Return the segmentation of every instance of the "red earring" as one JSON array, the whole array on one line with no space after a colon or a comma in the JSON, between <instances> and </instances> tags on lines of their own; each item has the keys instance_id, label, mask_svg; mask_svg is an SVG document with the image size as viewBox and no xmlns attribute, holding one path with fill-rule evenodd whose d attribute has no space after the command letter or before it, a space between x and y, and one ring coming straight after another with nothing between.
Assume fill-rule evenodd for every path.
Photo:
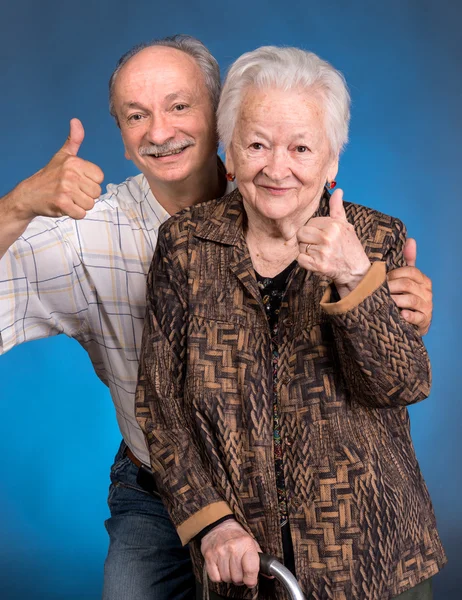
<instances>
[{"instance_id":1,"label":"red earring","mask_svg":"<svg viewBox=\"0 0 462 600\"><path fill-rule=\"evenodd\" d=\"M327 189L333 189L336 185L336 181L334 180L330 181L332 182L327 182L326 185Z\"/></svg>"},{"instance_id":2,"label":"red earring","mask_svg":"<svg viewBox=\"0 0 462 600\"><path fill-rule=\"evenodd\" d=\"M235 175L231 173L227 173L226 175L226 179L231 182L233 182L235 179Z\"/></svg>"}]
</instances>

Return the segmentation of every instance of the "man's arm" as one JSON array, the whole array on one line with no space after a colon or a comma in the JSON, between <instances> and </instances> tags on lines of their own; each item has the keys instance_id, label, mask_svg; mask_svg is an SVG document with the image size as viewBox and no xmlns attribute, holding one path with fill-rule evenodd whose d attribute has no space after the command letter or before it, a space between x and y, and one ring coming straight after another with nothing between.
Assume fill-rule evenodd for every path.
<instances>
[{"instance_id":1,"label":"man's arm","mask_svg":"<svg viewBox=\"0 0 462 600\"><path fill-rule=\"evenodd\" d=\"M84 129L79 119L72 119L70 123L70 133L64 145L44 168L19 184L9 193L0 200L0 260L10 247L24 232L30 223L36 216L55 217L69 216L75 219L82 219L94 205L94 200L101 195L100 183L105 179L103 173L98 166L76 156L84 137Z\"/></svg>"},{"instance_id":2,"label":"man's arm","mask_svg":"<svg viewBox=\"0 0 462 600\"><path fill-rule=\"evenodd\" d=\"M415 266L417 249L415 240L411 238L407 238L404 250L404 256L407 266L399 268L389 272L387 276L389 289L396 304L401 310L401 317L411 324L416 325L421 336L425 335L428 331L431 323L433 306L432 299L432 281Z\"/></svg>"},{"instance_id":3,"label":"man's arm","mask_svg":"<svg viewBox=\"0 0 462 600\"><path fill-rule=\"evenodd\" d=\"M72 119L68 140L46 166L30 178L22 182L11 192L0 199L0 354L23 342L62 333L73 336L81 331L85 320L92 291L81 263L81 257L72 241L75 234L75 221L68 219L34 218L38 216L51 217L68 216L79 219L85 216L87 210L93 207L95 199L102 190L97 182L103 180L103 173L98 167L76 156L84 136L82 124L76 119Z\"/></svg>"}]
</instances>

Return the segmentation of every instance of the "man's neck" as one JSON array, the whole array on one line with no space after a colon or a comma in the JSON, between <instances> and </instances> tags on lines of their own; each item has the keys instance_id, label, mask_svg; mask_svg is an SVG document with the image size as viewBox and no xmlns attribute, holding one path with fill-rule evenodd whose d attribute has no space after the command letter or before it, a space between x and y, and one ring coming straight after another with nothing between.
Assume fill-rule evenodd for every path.
<instances>
[{"instance_id":1,"label":"man's neck","mask_svg":"<svg viewBox=\"0 0 462 600\"><path fill-rule=\"evenodd\" d=\"M208 165L195 174L180 182L170 182L166 183L157 181L148 181L152 192L156 199L170 215L172 215L188 207L201 202L221 197L225 193L226 187L226 180L219 172L217 160L215 155Z\"/></svg>"}]
</instances>

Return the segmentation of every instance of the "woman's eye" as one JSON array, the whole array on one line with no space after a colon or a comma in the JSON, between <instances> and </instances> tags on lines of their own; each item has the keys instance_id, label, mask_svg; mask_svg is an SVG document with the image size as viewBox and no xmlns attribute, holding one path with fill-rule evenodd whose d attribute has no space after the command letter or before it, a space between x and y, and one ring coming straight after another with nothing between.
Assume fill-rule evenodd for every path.
<instances>
[{"instance_id":1,"label":"woman's eye","mask_svg":"<svg viewBox=\"0 0 462 600\"><path fill-rule=\"evenodd\" d=\"M308 151L308 147L303 145L300 145L296 147L296 151L300 153L302 153Z\"/></svg>"},{"instance_id":2,"label":"woman's eye","mask_svg":"<svg viewBox=\"0 0 462 600\"><path fill-rule=\"evenodd\" d=\"M250 147L253 149L258 150L262 149L263 147L261 143L255 142L256 143L252 143Z\"/></svg>"}]
</instances>

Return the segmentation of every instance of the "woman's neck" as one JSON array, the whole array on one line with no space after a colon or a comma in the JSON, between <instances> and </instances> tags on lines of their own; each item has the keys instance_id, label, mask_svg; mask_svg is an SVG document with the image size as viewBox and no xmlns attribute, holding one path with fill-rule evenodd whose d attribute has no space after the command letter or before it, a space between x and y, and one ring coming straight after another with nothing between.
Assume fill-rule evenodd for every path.
<instances>
[{"instance_id":1,"label":"woman's neck","mask_svg":"<svg viewBox=\"0 0 462 600\"><path fill-rule=\"evenodd\" d=\"M256 271L261 275L265 277L273 277L281 272L292 262L298 257L298 244L295 236L291 240L286 240L281 236L272 236L264 233L257 228L253 228L250 224L246 232L246 240L253 266Z\"/></svg>"},{"instance_id":2,"label":"woman's neck","mask_svg":"<svg viewBox=\"0 0 462 600\"><path fill-rule=\"evenodd\" d=\"M246 240L252 262L255 269L260 275L267 277L273 277L281 272L298 257L299 249L296 233L313 215L319 203L298 214L289 218L278 220L266 219L250 208L246 206L247 217Z\"/></svg>"}]
</instances>

